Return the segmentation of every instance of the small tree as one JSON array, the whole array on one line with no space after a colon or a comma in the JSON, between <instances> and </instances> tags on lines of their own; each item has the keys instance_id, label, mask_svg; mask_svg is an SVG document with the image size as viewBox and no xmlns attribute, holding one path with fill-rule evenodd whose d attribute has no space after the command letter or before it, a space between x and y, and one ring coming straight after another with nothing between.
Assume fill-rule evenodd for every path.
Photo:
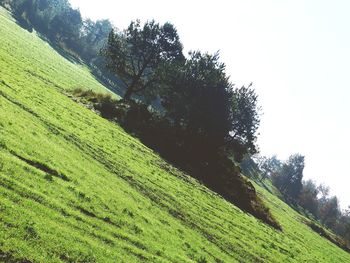
<instances>
[{"instance_id":1,"label":"small tree","mask_svg":"<svg viewBox=\"0 0 350 263\"><path fill-rule=\"evenodd\" d=\"M176 30L172 24L166 23L162 26L154 21L146 22L142 27L139 20L132 22L126 30L119 35L113 30L110 32L107 45L101 52L106 57L107 67L110 71L118 75L126 86L126 91L124 95L124 100L129 100L132 94L143 91L149 88L156 87L160 80L160 76L159 71L164 63L170 62L174 60L183 58L182 47Z\"/></svg>"}]
</instances>

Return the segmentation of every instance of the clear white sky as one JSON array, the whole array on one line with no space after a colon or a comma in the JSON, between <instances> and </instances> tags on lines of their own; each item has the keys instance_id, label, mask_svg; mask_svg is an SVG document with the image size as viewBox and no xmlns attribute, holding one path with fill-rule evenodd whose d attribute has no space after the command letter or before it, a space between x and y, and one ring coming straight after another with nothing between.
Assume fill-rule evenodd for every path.
<instances>
[{"instance_id":1,"label":"clear white sky","mask_svg":"<svg viewBox=\"0 0 350 263\"><path fill-rule=\"evenodd\" d=\"M73 7L78 7L84 17L95 19L108 18L120 29L126 28L130 21L139 18L142 22L152 18L159 22L172 22L176 27L186 50L198 50L213 52L220 50L221 60L227 64L227 72L238 86L252 82L260 98L263 114L258 143L263 155L277 154L279 158L286 159L290 154L300 153L306 156L305 177L314 179L331 187L332 193L340 197L342 208L350 204L350 173L349 169L350 131L350 0L283 0L218 0L214 1L184 0L171 1L153 0L144 1L140 0L117 1L113 0L70 0Z\"/></svg>"}]
</instances>

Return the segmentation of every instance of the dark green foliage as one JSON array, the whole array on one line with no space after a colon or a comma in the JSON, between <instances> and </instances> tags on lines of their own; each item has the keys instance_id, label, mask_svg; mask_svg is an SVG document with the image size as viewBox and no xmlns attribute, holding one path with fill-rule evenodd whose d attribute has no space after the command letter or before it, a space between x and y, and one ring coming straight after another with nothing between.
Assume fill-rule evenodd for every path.
<instances>
[{"instance_id":1,"label":"dark green foliage","mask_svg":"<svg viewBox=\"0 0 350 263\"><path fill-rule=\"evenodd\" d=\"M175 65L167 75L166 83L169 88L162 95L162 104L166 110L166 118L170 119L176 126L180 126L188 132L190 141L198 140L199 145L204 143L208 147L208 151L218 151L218 148L225 144L225 139L230 131L230 109L231 85L225 73L225 65L219 61L219 54L210 55L199 52L193 52L184 64Z\"/></svg>"},{"instance_id":2,"label":"dark green foliage","mask_svg":"<svg viewBox=\"0 0 350 263\"><path fill-rule=\"evenodd\" d=\"M164 63L168 63L183 58L182 47L176 30L172 24L168 23L160 25L154 21L150 21L141 26L140 21L133 21L125 31L118 35L113 29L109 35L107 46L102 50L102 54L106 57L107 67L110 71L118 75L124 82L127 88L123 99L129 100L132 94L143 91L149 88L153 89L160 84L160 79L159 72Z\"/></svg>"},{"instance_id":3,"label":"dark green foliage","mask_svg":"<svg viewBox=\"0 0 350 263\"><path fill-rule=\"evenodd\" d=\"M50 37L60 43L62 42L74 50L78 50L78 43L80 35L79 31L82 25L82 19L79 11L72 9L69 7L64 7L61 12L55 15L52 19L49 24L49 31L48 33Z\"/></svg>"},{"instance_id":4,"label":"dark green foliage","mask_svg":"<svg viewBox=\"0 0 350 263\"><path fill-rule=\"evenodd\" d=\"M219 54L210 55L210 54L198 52L192 52L187 60L183 63L176 63L165 69L166 73L165 83L166 87L160 94L166 117L173 121L174 123L183 127L194 137L202 138L213 151L218 151L219 148L234 156L236 160L241 161L246 153L256 153L256 148L255 144L256 138L256 134L260 121L259 108L257 104L257 96L250 84L249 87L234 88L225 72L225 64L219 61Z\"/></svg>"},{"instance_id":5,"label":"dark green foliage","mask_svg":"<svg viewBox=\"0 0 350 263\"><path fill-rule=\"evenodd\" d=\"M243 86L243 87L233 90L231 110L232 118L231 116L232 126L232 131L231 129L232 138L237 140L241 142L247 148L249 153L253 154L257 152L255 143L257 134L257 130L259 126L260 122L260 109L257 101L258 97L253 88L251 83L248 87Z\"/></svg>"}]
</instances>

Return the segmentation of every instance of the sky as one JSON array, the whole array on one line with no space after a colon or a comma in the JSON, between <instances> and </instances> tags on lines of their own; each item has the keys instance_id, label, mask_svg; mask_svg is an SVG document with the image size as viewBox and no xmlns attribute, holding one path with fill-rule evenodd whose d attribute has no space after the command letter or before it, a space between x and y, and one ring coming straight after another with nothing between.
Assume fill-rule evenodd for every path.
<instances>
[{"instance_id":1,"label":"sky","mask_svg":"<svg viewBox=\"0 0 350 263\"><path fill-rule=\"evenodd\" d=\"M227 66L227 72L231 77L231 81L238 86L247 85L252 82L259 97L259 103L263 110L262 120L259 131L258 144L262 155L270 156L275 154L281 159L287 159L289 155L296 153L306 155L304 175L305 179L313 179L318 183L323 183L330 186L332 195L337 195L343 208L350 206L350 173L349 169L350 127L350 1L344 0L283 0L218 0L214 1L184 0L171 1L153 0L144 1L140 0L117 1L113 0L70 0L73 7L79 8L83 16L93 19L110 19L118 29L125 29L131 20L140 19L144 21L153 19L160 23L171 22L176 26L186 52L192 50L206 51L213 53L219 50L221 59Z\"/></svg>"}]
</instances>

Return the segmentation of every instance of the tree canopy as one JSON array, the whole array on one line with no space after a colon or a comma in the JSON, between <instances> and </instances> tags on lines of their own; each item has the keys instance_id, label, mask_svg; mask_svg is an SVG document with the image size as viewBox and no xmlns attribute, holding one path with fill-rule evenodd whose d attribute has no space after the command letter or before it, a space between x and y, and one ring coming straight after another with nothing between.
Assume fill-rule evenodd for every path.
<instances>
[{"instance_id":1,"label":"tree canopy","mask_svg":"<svg viewBox=\"0 0 350 263\"><path fill-rule=\"evenodd\" d=\"M231 130L232 138L238 140L249 149L249 153L256 153L257 151L255 143L257 136L257 131L259 127L260 123L260 108L258 105L258 97L255 91L252 87L252 83L247 87L243 86L240 88L233 90L232 102L231 106L232 118L232 126Z\"/></svg>"},{"instance_id":2,"label":"tree canopy","mask_svg":"<svg viewBox=\"0 0 350 263\"><path fill-rule=\"evenodd\" d=\"M109 35L107 44L102 52L106 59L108 69L119 76L126 85L126 91L124 97L125 100L129 100L132 94L143 91L149 88L159 85L160 78L159 71L164 64L177 60L183 59L182 48L176 29L172 24L168 23L161 25L152 20L147 22L143 26L142 26L139 20L131 22L128 28L119 34L112 30Z\"/></svg>"},{"instance_id":3,"label":"tree canopy","mask_svg":"<svg viewBox=\"0 0 350 263\"><path fill-rule=\"evenodd\" d=\"M207 53L202 53L197 51L189 53L189 58L182 64L177 65L167 74L166 83L169 87L161 96L162 104L166 110L166 117L170 119L177 125L181 125L193 136L198 136L208 144L216 145L216 147L223 145L225 137L230 132L230 100L232 92L231 89L232 85L225 73L225 65L219 61L219 54L211 55Z\"/></svg>"}]
</instances>

